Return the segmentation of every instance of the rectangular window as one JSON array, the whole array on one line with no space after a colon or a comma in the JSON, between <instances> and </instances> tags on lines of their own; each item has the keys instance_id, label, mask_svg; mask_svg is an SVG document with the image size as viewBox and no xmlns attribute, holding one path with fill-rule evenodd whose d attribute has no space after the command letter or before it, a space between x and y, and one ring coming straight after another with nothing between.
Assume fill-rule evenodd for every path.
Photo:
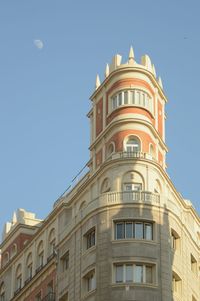
<instances>
[{"instance_id":1,"label":"rectangular window","mask_svg":"<svg viewBox=\"0 0 200 301\"><path fill-rule=\"evenodd\" d=\"M123 281L123 265L117 265L116 268L116 283L122 283Z\"/></svg>"},{"instance_id":2,"label":"rectangular window","mask_svg":"<svg viewBox=\"0 0 200 301\"><path fill-rule=\"evenodd\" d=\"M127 263L126 268L126 273L125 278L126 282L133 282L133 265L128 265Z\"/></svg>"},{"instance_id":3,"label":"rectangular window","mask_svg":"<svg viewBox=\"0 0 200 301\"><path fill-rule=\"evenodd\" d=\"M135 223L135 238L138 239L143 239L143 223Z\"/></svg>"},{"instance_id":4,"label":"rectangular window","mask_svg":"<svg viewBox=\"0 0 200 301\"><path fill-rule=\"evenodd\" d=\"M179 249L180 240L180 236L176 233L176 231L172 229L171 232L171 246L174 251Z\"/></svg>"},{"instance_id":5,"label":"rectangular window","mask_svg":"<svg viewBox=\"0 0 200 301\"><path fill-rule=\"evenodd\" d=\"M125 225L126 233L125 231L126 235L126 238L133 238L133 223L131 222L126 222Z\"/></svg>"},{"instance_id":6,"label":"rectangular window","mask_svg":"<svg viewBox=\"0 0 200 301\"><path fill-rule=\"evenodd\" d=\"M96 283L95 272L94 270L90 272L84 277L85 292L89 292L95 289L96 287Z\"/></svg>"},{"instance_id":7,"label":"rectangular window","mask_svg":"<svg viewBox=\"0 0 200 301\"><path fill-rule=\"evenodd\" d=\"M85 235L87 244L86 243L87 247L86 248L88 249L95 245L95 229L93 229Z\"/></svg>"},{"instance_id":8,"label":"rectangular window","mask_svg":"<svg viewBox=\"0 0 200 301\"><path fill-rule=\"evenodd\" d=\"M118 94L118 106L121 106L122 104L122 92Z\"/></svg>"},{"instance_id":9,"label":"rectangular window","mask_svg":"<svg viewBox=\"0 0 200 301\"><path fill-rule=\"evenodd\" d=\"M128 91L124 91L124 104L128 104Z\"/></svg>"},{"instance_id":10,"label":"rectangular window","mask_svg":"<svg viewBox=\"0 0 200 301\"><path fill-rule=\"evenodd\" d=\"M114 279L115 283L146 283L150 284L154 283L155 275L152 274L155 273L155 269L153 265L148 264L136 263L128 263L126 264L119 264L115 265L115 270L114 268L115 275Z\"/></svg>"},{"instance_id":11,"label":"rectangular window","mask_svg":"<svg viewBox=\"0 0 200 301\"><path fill-rule=\"evenodd\" d=\"M153 239L152 234L152 224L146 223L144 225L144 239L148 240L152 240Z\"/></svg>"},{"instance_id":12,"label":"rectangular window","mask_svg":"<svg viewBox=\"0 0 200 301\"><path fill-rule=\"evenodd\" d=\"M63 273L65 271L68 270L69 266L69 251L67 251L61 258L61 269Z\"/></svg>"},{"instance_id":13,"label":"rectangular window","mask_svg":"<svg viewBox=\"0 0 200 301\"><path fill-rule=\"evenodd\" d=\"M117 239L124 239L125 238L124 235L124 223L116 223L116 236L115 234L116 238Z\"/></svg>"},{"instance_id":14,"label":"rectangular window","mask_svg":"<svg viewBox=\"0 0 200 301\"><path fill-rule=\"evenodd\" d=\"M141 221L143 222L138 221L134 221L130 220L131 221L122 221L116 222L114 223L115 229L115 239L138 239L153 240L153 223L148 223Z\"/></svg>"},{"instance_id":15,"label":"rectangular window","mask_svg":"<svg viewBox=\"0 0 200 301\"><path fill-rule=\"evenodd\" d=\"M141 265L136 265L134 268L134 282L137 283L142 283L143 281L143 266Z\"/></svg>"},{"instance_id":16,"label":"rectangular window","mask_svg":"<svg viewBox=\"0 0 200 301\"><path fill-rule=\"evenodd\" d=\"M113 110L117 108L117 95L115 95L112 99L112 108Z\"/></svg>"},{"instance_id":17,"label":"rectangular window","mask_svg":"<svg viewBox=\"0 0 200 301\"><path fill-rule=\"evenodd\" d=\"M146 266L146 270L145 268L146 274L146 283L148 283L152 284L153 282L152 267L153 266Z\"/></svg>"}]
</instances>

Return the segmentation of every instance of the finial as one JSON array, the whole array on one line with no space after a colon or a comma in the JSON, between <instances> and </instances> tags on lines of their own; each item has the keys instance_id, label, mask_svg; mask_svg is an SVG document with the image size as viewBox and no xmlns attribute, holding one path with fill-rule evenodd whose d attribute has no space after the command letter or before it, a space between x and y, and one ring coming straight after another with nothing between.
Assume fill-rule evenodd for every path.
<instances>
[{"instance_id":1,"label":"finial","mask_svg":"<svg viewBox=\"0 0 200 301\"><path fill-rule=\"evenodd\" d=\"M154 64L152 64L152 72L154 75L156 79L156 72Z\"/></svg>"},{"instance_id":2,"label":"finial","mask_svg":"<svg viewBox=\"0 0 200 301\"><path fill-rule=\"evenodd\" d=\"M129 63L134 61L134 53L132 45L130 48L129 55Z\"/></svg>"},{"instance_id":3,"label":"finial","mask_svg":"<svg viewBox=\"0 0 200 301\"><path fill-rule=\"evenodd\" d=\"M142 56L141 60L141 64L145 66L147 69L148 70L151 72L152 72L152 66L150 57L147 55L143 55L145 56Z\"/></svg>"},{"instance_id":4,"label":"finial","mask_svg":"<svg viewBox=\"0 0 200 301\"><path fill-rule=\"evenodd\" d=\"M161 77L158 77L158 83L163 90L163 86Z\"/></svg>"},{"instance_id":5,"label":"finial","mask_svg":"<svg viewBox=\"0 0 200 301\"><path fill-rule=\"evenodd\" d=\"M12 219L12 223L13 225L16 224L17 220L16 212L14 212L13 215Z\"/></svg>"},{"instance_id":6,"label":"finial","mask_svg":"<svg viewBox=\"0 0 200 301\"><path fill-rule=\"evenodd\" d=\"M105 77L108 77L109 75L109 65L107 63L105 71Z\"/></svg>"},{"instance_id":7,"label":"finial","mask_svg":"<svg viewBox=\"0 0 200 301\"><path fill-rule=\"evenodd\" d=\"M95 89L99 89L97 88L101 85L99 75L97 73L96 80Z\"/></svg>"}]
</instances>

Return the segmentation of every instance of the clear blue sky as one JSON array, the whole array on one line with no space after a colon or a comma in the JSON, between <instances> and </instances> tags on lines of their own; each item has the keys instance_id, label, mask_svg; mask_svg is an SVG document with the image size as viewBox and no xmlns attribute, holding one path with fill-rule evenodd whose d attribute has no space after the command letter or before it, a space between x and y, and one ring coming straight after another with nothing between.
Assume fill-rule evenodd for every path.
<instances>
[{"instance_id":1,"label":"clear blue sky","mask_svg":"<svg viewBox=\"0 0 200 301\"><path fill-rule=\"evenodd\" d=\"M199 125L200 99L200 20L199 16L200 6L199 1L172 1L152 0L140 1L126 0L122 2L114 0L89 1L47 0L1 0L0 5L0 151L0 231L5 221L10 220L14 210L21 207L34 212L43 219L51 209L53 203L69 184L71 180L89 159L89 124L86 115L90 107L89 97L93 91L97 72L103 78L106 63L111 61L113 54L120 53L126 61L131 44L134 48L136 59L139 63L141 55L148 53L156 67L157 74L162 76L165 92L168 97L166 135L169 148L168 159L168 172L177 189L186 198L191 199L196 209L200 211L199 197L200 143ZM42 40L43 49L39 43L34 40Z\"/></svg>"}]
</instances>

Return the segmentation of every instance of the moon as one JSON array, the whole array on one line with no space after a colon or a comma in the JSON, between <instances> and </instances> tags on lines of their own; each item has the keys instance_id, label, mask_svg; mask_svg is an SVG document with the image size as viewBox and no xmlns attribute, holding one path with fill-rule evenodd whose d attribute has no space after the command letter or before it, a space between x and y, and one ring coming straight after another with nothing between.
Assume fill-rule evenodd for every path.
<instances>
[{"instance_id":1,"label":"moon","mask_svg":"<svg viewBox=\"0 0 200 301\"><path fill-rule=\"evenodd\" d=\"M36 48L41 49L39 50L43 49L44 45L42 40L38 39L35 39L34 42L34 46L35 44Z\"/></svg>"}]
</instances>

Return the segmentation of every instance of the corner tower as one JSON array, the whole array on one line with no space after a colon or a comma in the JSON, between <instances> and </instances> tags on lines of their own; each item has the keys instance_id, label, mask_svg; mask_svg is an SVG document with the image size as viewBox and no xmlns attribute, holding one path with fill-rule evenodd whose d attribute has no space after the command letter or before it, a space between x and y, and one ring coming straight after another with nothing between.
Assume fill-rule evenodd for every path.
<instances>
[{"instance_id":1,"label":"corner tower","mask_svg":"<svg viewBox=\"0 0 200 301\"><path fill-rule=\"evenodd\" d=\"M161 78L157 79L155 68L148 55L142 56L140 64L136 63L133 48L131 47L128 60L124 65L122 62L122 58L119 54L114 56L111 64L106 66L104 81L101 84L98 74L96 80L96 91L91 95L92 108L88 115L91 122L91 140L90 151L91 157L89 166L92 172L95 172L106 160L119 157L131 157L142 158L155 161L165 170L166 168L166 157L167 147L165 143L165 104L167 100L164 94Z\"/></svg>"}]
</instances>

